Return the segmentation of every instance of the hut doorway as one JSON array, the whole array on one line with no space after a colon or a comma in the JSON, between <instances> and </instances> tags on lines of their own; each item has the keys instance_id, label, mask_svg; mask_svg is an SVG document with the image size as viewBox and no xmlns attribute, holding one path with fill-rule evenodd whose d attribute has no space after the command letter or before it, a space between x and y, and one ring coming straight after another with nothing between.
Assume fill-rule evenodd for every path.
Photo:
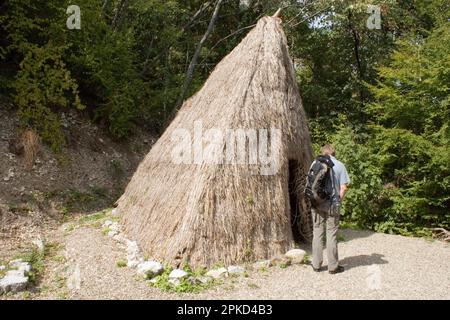
<instances>
[{"instance_id":1,"label":"hut doorway","mask_svg":"<svg viewBox=\"0 0 450 320\"><path fill-rule=\"evenodd\" d=\"M289 167L288 178L288 188L290 209L290 213L291 227L294 241L298 244L303 240L303 238L300 232L301 228L301 219L300 202L299 195L301 191L301 181L299 181L299 174L300 166L298 160L289 160L288 167Z\"/></svg>"}]
</instances>

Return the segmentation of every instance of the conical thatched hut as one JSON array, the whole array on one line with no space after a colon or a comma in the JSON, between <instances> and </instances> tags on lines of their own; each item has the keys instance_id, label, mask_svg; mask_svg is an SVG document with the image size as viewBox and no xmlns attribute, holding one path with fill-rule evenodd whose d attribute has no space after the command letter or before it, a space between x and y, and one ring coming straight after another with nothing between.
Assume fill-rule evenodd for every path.
<instances>
[{"instance_id":1,"label":"conical thatched hut","mask_svg":"<svg viewBox=\"0 0 450 320\"><path fill-rule=\"evenodd\" d=\"M146 254L152 258L178 265L185 263L195 266L211 266L220 262L228 264L273 257L285 252L294 246L294 238L297 233L304 234L309 232L309 212L301 191L305 175L312 158L312 151L307 124L295 77L295 73L280 19L272 17L264 17L233 51L218 64L201 90L184 103L174 120L141 163L117 205L127 235L137 241ZM272 159L267 166L263 164L264 145ZM226 137L224 144L220 143L220 136ZM233 149L242 152L233 157ZM233 137L245 137L244 141L236 138L233 144ZM246 140L245 148L241 150L242 144ZM246 157L240 157L244 149ZM297 214L296 222L292 225L294 218ZM203 148L203 158L199 157Z\"/></svg>"}]
</instances>

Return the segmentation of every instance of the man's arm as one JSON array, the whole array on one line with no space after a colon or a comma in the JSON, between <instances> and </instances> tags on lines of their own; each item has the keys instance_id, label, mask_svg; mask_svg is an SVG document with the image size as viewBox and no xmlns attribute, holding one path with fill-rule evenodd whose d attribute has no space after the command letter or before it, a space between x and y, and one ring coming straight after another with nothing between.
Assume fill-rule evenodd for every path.
<instances>
[{"instance_id":1,"label":"man's arm","mask_svg":"<svg viewBox=\"0 0 450 320\"><path fill-rule=\"evenodd\" d=\"M349 182L350 184L350 178L347 171L346 167L344 165L342 172L341 171L340 184L341 182L340 189L340 200L342 201L344 198L346 191L347 193Z\"/></svg>"},{"instance_id":2,"label":"man's arm","mask_svg":"<svg viewBox=\"0 0 450 320\"><path fill-rule=\"evenodd\" d=\"M343 184L341 185L340 186L340 200L342 201L344 198L346 191L347 193L348 188L348 184Z\"/></svg>"}]
</instances>

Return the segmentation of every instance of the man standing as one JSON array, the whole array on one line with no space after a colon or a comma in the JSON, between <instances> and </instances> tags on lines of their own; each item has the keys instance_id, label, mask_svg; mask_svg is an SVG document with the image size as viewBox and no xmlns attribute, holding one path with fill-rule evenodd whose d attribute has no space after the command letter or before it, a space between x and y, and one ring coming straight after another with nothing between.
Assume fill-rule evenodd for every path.
<instances>
[{"instance_id":1,"label":"man standing","mask_svg":"<svg viewBox=\"0 0 450 320\"><path fill-rule=\"evenodd\" d=\"M331 185L333 190L330 199L316 206L312 206L313 224L312 262L313 270L317 272L321 271L323 259L323 242L326 228L326 243L328 262L328 270L330 274L342 273L344 269L338 262L337 233L339 225L340 211L340 205L346 193L350 180L344 164L335 158L335 150L332 145L326 144L321 149L321 155L327 159L331 159L331 170L333 178Z\"/></svg>"}]
</instances>

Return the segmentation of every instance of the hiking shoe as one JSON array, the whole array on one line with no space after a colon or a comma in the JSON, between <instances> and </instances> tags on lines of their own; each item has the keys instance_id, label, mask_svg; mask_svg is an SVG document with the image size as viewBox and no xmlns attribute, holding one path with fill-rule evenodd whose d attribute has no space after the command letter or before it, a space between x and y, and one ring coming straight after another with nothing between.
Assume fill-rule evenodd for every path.
<instances>
[{"instance_id":1,"label":"hiking shoe","mask_svg":"<svg viewBox=\"0 0 450 320\"><path fill-rule=\"evenodd\" d=\"M339 266L337 268L333 270L329 270L330 275L331 274L335 274L344 272L345 269L343 268L345 267Z\"/></svg>"},{"instance_id":2,"label":"hiking shoe","mask_svg":"<svg viewBox=\"0 0 450 320\"><path fill-rule=\"evenodd\" d=\"M318 272L323 271L322 267L318 268L312 267L312 268L314 272Z\"/></svg>"}]
</instances>

